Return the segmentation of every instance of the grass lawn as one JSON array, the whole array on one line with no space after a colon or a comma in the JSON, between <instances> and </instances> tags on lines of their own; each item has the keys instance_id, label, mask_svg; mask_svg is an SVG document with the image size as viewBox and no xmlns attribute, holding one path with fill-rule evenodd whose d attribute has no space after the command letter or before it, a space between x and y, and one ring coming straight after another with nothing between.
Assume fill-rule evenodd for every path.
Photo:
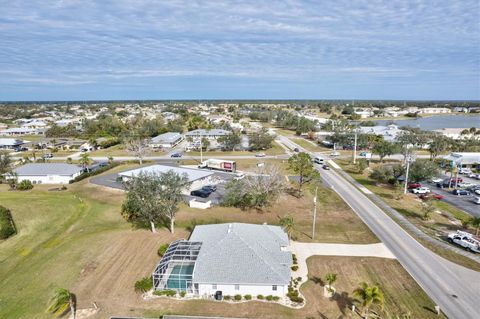
<instances>
[{"instance_id":1,"label":"grass lawn","mask_svg":"<svg viewBox=\"0 0 480 319\"><path fill-rule=\"evenodd\" d=\"M91 157L99 156L103 156L107 157L112 156L112 157L119 156L134 156L134 155L126 150L124 145L122 144L118 144L108 148L96 150L89 153ZM160 156L165 154L165 152L159 151L153 151L149 153L145 156Z\"/></svg>"},{"instance_id":2,"label":"grass lawn","mask_svg":"<svg viewBox=\"0 0 480 319\"><path fill-rule=\"evenodd\" d=\"M120 216L120 209L125 193L93 185L86 180L69 186L67 191L48 191L52 186L43 185L26 192L9 192L6 185L0 185L0 204L10 208L20 233L0 243L0 318L52 318L45 311L47 302L55 287L65 287L77 295L80 309L89 307L95 301L102 310L93 318L106 318L112 315L158 315L168 313L241 316L260 318L303 318L318 316L318 312L336 317L342 312L339 301L330 301L320 296L320 287L312 281L306 283L303 290L308 302L304 309L294 310L273 304L255 302L235 305L197 300L193 301L177 301L165 299L145 301L132 290L135 281L151 273L159 259L155 251L162 244L180 238L188 238L190 230L197 224L227 222L244 222L277 224L279 217L289 214L293 216L296 224L293 236L300 241L311 241L312 195L307 190L301 200L285 193L273 207L263 212L217 207L207 210L192 209L183 205L178 213L175 234L170 234L165 228L159 227L158 233L133 228ZM338 290L350 292L359 281L379 282L387 293L387 310L395 308L388 298L398 299L397 304L412 312L415 318L429 318L429 312L423 310L422 306L431 307L430 302L396 262L389 260L381 260L373 264L365 263L363 259L341 259L311 258L312 276L323 277L326 271L339 272ZM331 190L320 188L318 199L316 242L367 243L379 242L376 238L352 211ZM401 289L388 288L388 280L396 284L402 282ZM114 168L120 170L132 167L131 165ZM352 278L344 284L343 279ZM332 265L331 260L339 261Z\"/></svg>"},{"instance_id":3,"label":"grass lawn","mask_svg":"<svg viewBox=\"0 0 480 319\"><path fill-rule=\"evenodd\" d=\"M357 181L377 195L381 197L386 203L406 217L421 230L430 236L435 237L439 234L446 234L456 230L461 229L461 221L470 217L467 213L445 202L441 201L433 200L432 203L436 210L432 215L430 220L423 220L422 202L416 195L409 193L402 196L397 195L392 185L389 185L377 183L369 177L369 171L367 170L362 174L358 173L351 162L347 160L337 159L336 162ZM480 270L480 265L474 261L466 257L438 248L434 250L442 256L448 259L473 269Z\"/></svg>"},{"instance_id":4,"label":"grass lawn","mask_svg":"<svg viewBox=\"0 0 480 319\"><path fill-rule=\"evenodd\" d=\"M314 142L307 140L303 138L294 138L290 139L295 143L309 151L314 152L331 152L334 151L330 148L325 147L318 144Z\"/></svg>"}]
</instances>

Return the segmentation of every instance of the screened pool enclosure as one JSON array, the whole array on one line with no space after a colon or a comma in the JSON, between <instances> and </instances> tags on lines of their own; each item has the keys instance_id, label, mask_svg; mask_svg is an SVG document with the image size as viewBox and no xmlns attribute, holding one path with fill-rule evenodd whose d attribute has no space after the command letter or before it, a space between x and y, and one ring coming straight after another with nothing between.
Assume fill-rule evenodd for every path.
<instances>
[{"instance_id":1,"label":"screened pool enclosure","mask_svg":"<svg viewBox=\"0 0 480 319\"><path fill-rule=\"evenodd\" d=\"M188 293L194 293L192 282L194 268L202 243L200 242L192 242L182 239L172 242L157 266L153 274L153 281L155 290L169 290L184 291Z\"/></svg>"}]
</instances>

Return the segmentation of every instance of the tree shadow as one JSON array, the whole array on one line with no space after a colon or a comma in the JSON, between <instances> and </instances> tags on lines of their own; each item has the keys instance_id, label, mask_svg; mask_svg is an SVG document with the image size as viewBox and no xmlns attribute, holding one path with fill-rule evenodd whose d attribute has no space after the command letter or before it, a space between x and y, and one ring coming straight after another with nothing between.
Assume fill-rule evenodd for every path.
<instances>
[{"instance_id":1,"label":"tree shadow","mask_svg":"<svg viewBox=\"0 0 480 319\"><path fill-rule=\"evenodd\" d=\"M313 283L318 284L322 286L326 285L325 284L325 283L322 278L321 278L317 276L313 276L309 278Z\"/></svg>"},{"instance_id":2,"label":"tree shadow","mask_svg":"<svg viewBox=\"0 0 480 319\"><path fill-rule=\"evenodd\" d=\"M348 292L340 292L342 293L337 293L330 299L336 302L339 309L343 315L346 315L349 308L353 303L354 299L350 296Z\"/></svg>"}]
</instances>

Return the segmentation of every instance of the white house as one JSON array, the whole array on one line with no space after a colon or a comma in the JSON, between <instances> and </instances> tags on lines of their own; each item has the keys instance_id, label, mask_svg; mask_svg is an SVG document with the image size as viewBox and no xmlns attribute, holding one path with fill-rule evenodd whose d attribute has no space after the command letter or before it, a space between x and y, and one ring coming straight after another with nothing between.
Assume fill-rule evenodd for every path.
<instances>
[{"instance_id":1,"label":"white house","mask_svg":"<svg viewBox=\"0 0 480 319\"><path fill-rule=\"evenodd\" d=\"M217 139L219 137L225 136L233 133L231 132L226 130L220 129L214 129L208 130L202 129L198 129L189 132L185 134L186 137L190 137L194 139L197 138Z\"/></svg>"},{"instance_id":2,"label":"white house","mask_svg":"<svg viewBox=\"0 0 480 319\"><path fill-rule=\"evenodd\" d=\"M364 134L378 135L383 137L385 141L387 141L391 142L395 141L397 137L403 130L399 129L397 125L393 124L389 124L391 125L383 126L363 126L359 127L359 131Z\"/></svg>"},{"instance_id":3,"label":"white house","mask_svg":"<svg viewBox=\"0 0 480 319\"><path fill-rule=\"evenodd\" d=\"M179 240L172 243L156 268L153 274L154 289L159 290L171 289L179 291L184 291L189 295L206 298L219 294L233 296L237 294L256 296L260 294L284 297L288 291L288 285L291 279L292 253L286 250L289 243L288 235L278 226L237 223L205 225L196 226L188 240Z\"/></svg>"},{"instance_id":4,"label":"white house","mask_svg":"<svg viewBox=\"0 0 480 319\"><path fill-rule=\"evenodd\" d=\"M70 180L72 180L83 172L83 169L77 165L61 163L29 163L17 168L13 170L15 176L6 176L7 179L17 178L18 182L25 180L30 180L34 184L68 184Z\"/></svg>"},{"instance_id":5,"label":"white house","mask_svg":"<svg viewBox=\"0 0 480 319\"><path fill-rule=\"evenodd\" d=\"M191 190L199 189L203 186L208 185L215 184L211 178L214 174L213 172L196 169L186 168L164 165L153 165L126 171L118 173L119 175L124 181L128 181L129 179L137 177L141 174L160 174L165 173L171 171L181 175L185 174L190 182L190 187L186 188L183 192L185 195L189 195Z\"/></svg>"},{"instance_id":6,"label":"white house","mask_svg":"<svg viewBox=\"0 0 480 319\"><path fill-rule=\"evenodd\" d=\"M11 149L11 150L19 148L21 146L27 142L22 140L11 138L0 138L0 149Z\"/></svg>"},{"instance_id":7,"label":"white house","mask_svg":"<svg viewBox=\"0 0 480 319\"><path fill-rule=\"evenodd\" d=\"M183 140L183 135L179 133L175 132L169 132L157 136L151 139L150 143L150 147L155 148L172 148L178 144Z\"/></svg>"},{"instance_id":8,"label":"white house","mask_svg":"<svg viewBox=\"0 0 480 319\"><path fill-rule=\"evenodd\" d=\"M443 159L444 164L457 166L462 167L476 168L480 167L480 152L453 152L448 155L444 156Z\"/></svg>"}]
</instances>

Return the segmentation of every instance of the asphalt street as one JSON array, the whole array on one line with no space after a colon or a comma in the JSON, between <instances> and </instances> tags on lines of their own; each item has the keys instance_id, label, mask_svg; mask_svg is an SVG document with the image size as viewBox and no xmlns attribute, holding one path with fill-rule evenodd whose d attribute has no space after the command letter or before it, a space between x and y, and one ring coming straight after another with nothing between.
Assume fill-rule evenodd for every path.
<instances>
[{"instance_id":1,"label":"asphalt street","mask_svg":"<svg viewBox=\"0 0 480 319\"><path fill-rule=\"evenodd\" d=\"M480 303L480 273L451 262L437 255L424 247L412 237L359 190L333 170L327 171L322 169L317 165L326 184L331 186L389 249L409 273L449 318L478 318L480 312L478 307ZM309 152L284 137L280 137L284 143L290 147L296 147L305 152Z\"/></svg>"}]
</instances>

